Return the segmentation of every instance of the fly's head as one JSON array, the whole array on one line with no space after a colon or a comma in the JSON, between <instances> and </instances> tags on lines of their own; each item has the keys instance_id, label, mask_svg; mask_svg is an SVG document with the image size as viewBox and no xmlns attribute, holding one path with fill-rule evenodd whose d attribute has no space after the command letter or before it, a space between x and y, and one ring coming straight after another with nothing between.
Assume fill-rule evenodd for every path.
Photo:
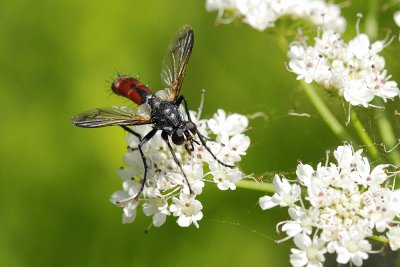
<instances>
[{"instance_id":1,"label":"fly's head","mask_svg":"<svg viewBox=\"0 0 400 267\"><path fill-rule=\"evenodd\" d=\"M194 123L190 121L186 121L182 126L176 129L172 132L171 138L172 142L176 145L184 145L185 149L190 153L194 150L193 143L193 142L198 143L192 138L196 135L197 131L197 127Z\"/></svg>"}]
</instances>

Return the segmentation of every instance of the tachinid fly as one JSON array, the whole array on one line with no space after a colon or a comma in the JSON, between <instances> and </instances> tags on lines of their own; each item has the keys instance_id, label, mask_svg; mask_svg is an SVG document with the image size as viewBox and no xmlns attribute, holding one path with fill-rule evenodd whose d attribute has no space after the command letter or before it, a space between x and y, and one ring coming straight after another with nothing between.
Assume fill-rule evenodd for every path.
<instances>
[{"instance_id":1,"label":"tachinid fly","mask_svg":"<svg viewBox=\"0 0 400 267\"><path fill-rule=\"evenodd\" d=\"M114 80L111 87L113 92L117 94L125 97L137 104L135 107L125 106L116 106L105 108L98 108L81 113L73 117L72 121L76 126L88 128L93 128L118 125L130 133L138 137L140 141L138 147L144 166L144 174L139 192L134 198L139 197L145 185L148 166L144 154L141 147L147 142L159 131L161 131L161 137L166 142L175 162L176 162L186 180L186 176L172 148L171 141L176 145L183 145L189 152L194 150L193 144L203 145L212 156L217 161L224 166L233 168L234 166L229 165L221 161L217 158L206 144L205 137L201 135L196 126L192 121L186 100L183 95L179 95L188 61L190 57L194 42L194 35L191 26L185 25L178 32L176 36L172 39L163 62L161 76L165 89L161 90L154 94L149 88L136 79L128 76L121 76ZM139 125L152 124L153 129L142 138L140 135L127 126ZM179 106L183 104L185 114L183 114ZM197 136L199 141L193 138ZM191 192L189 183L187 183Z\"/></svg>"}]
</instances>

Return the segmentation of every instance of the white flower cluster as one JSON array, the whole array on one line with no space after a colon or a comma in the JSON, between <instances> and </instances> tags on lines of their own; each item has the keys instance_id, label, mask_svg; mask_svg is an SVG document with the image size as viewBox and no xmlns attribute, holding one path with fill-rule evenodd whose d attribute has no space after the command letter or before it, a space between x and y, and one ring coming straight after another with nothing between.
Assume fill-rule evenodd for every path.
<instances>
[{"instance_id":1,"label":"white flower cluster","mask_svg":"<svg viewBox=\"0 0 400 267\"><path fill-rule=\"evenodd\" d=\"M139 141L137 137L131 134L127 136L128 150L124 157L124 161L127 166L119 170L118 174L122 179L123 191L117 191L111 197L112 203L123 208L123 223L130 223L134 221L139 204L142 204L143 212L146 216L152 216L152 224L157 227L163 225L168 215L178 216L177 224L182 227L186 227L192 224L199 228L198 221L202 219L202 203L195 198L202 193L206 175L211 174L214 182L220 190L236 189L235 184L243 177L243 173L236 168L225 167L218 163L202 145L195 145L194 150L190 153L182 146L174 146L175 153L182 166L183 170L187 177L192 193L181 171L175 162L165 141L161 138L161 134L157 133L151 140L142 147L148 163L147 181L139 199L134 198L139 192L144 173L144 167L140 153L137 148ZM194 121L198 129L207 139L207 145L218 159L227 164L232 165L240 161L242 156L245 155L250 143L249 137L243 134L248 125L248 120L245 116L237 114L227 115L221 108L211 119ZM135 126L134 130L143 136L151 130L151 126ZM208 166L209 173L204 173L203 166ZM196 114L191 111L191 119L196 118ZM216 141L211 141L211 137Z\"/></svg>"},{"instance_id":2,"label":"white flower cluster","mask_svg":"<svg viewBox=\"0 0 400 267\"><path fill-rule=\"evenodd\" d=\"M290 263L294 266L321 266L325 259L325 252L338 254L336 260L339 264L351 263L356 266L361 266L364 260L368 259L368 253L374 253L371 243L366 239L374 234L382 235L386 234L392 250L398 250L400 246L400 232L399 221L395 219L400 215L400 189L395 190L390 178L395 177L396 172L389 174L387 170L390 165L379 165L372 169L367 158L362 156L362 150L354 151L351 145L344 145L337 148L333 153L337 163L328 162L324 165L319 163L315 169L310 165L299 163L296 170L297 181L290 182L285 177L276 175L273 182L276 192L273 196L265 196L260 198L259 203L262 209L268 209L276 206L287 207L290 219L282 222L276 226L279 233L279 226L288 236L278 242L293 238L297 248L291 249ZM302 188L305 195L304 200L301 196Z\"/></svg>"},{"instance_id":3,"label":"white flower cluster","mask_svg":"<svg viewBox=\"0 0 400 267\"><path fill-rule=\"evenodd\" d=\"M388 75L385 69L385 59L378 55L385 47L385 41L378 41L371 43L368 36L364 34L359 34L347 43L343 41L338 33L331 30L323 32L322 37L316 37L314 46L310 46L303 41L293 42L290 46L288 53L290 70L297 74L297 80L303 80L307 83L316 82L327 89L336 88L339 94L344 96L345 100L354 106L358 105L368 107L376 95L384 100L393 98L399 94L399 89L396 82L391 80L391 75Z\"/></svg>"},{"instance_id":4,"label":"white flower cluster","mask_svg":"<svg viewBox=\"0 0 400 267\"><path fill-rule=\"evenodd\" d=\"M211 11L218 10L218 16L220 19L225 11L230 11L243 18L243 22L258 30L262 31L270 27L274 27L274 23L282 16L289 16L295 19L300 18L311 22L316 25L321 26L325 29L331 29L339 32L343 32L346 25L346 21L340 14L340 8L336 5L328 3L322 0L206 0L206 10ZM230 22L231 20L226 21Z\"/></svg>"}]
</instances>

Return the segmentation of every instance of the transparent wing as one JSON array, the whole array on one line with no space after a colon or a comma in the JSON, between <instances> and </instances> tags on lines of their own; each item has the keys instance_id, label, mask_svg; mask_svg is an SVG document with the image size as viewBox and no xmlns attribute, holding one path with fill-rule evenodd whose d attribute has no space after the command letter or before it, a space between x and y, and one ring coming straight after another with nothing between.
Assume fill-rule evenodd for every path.
<instances>
[{"instance_id":1,"label":"transparent wing","mask_svg":"<svg viewBox=\"0 0 400 267\"><path fill-rule=\"evenodd\" d=\"M74 116L71 120L73 124L80 127L91 128L118 125L136 125L152 123L149 115L143 114L138 113L138 107L122 106L113 106L111 107L103 108L99 108L87 111Z\"/></svg>"},{"instance_id":2,"label":"transparent wing","mask_svg":"<svg viewBox=\"0 0 400 267\"><path fill-rule=\"evenodd\" d=\"M166 93L160 94L166 99L164 100L175 101L179 95L180 90L184 77L186 67L190 57L193 46L194 40L194 36L192 28L188 25L184 25L178 32L174 38L169 45L166 56L164 58L161 76L162 81L166 87L164 91Z\"/></svg>"}]
</instances>

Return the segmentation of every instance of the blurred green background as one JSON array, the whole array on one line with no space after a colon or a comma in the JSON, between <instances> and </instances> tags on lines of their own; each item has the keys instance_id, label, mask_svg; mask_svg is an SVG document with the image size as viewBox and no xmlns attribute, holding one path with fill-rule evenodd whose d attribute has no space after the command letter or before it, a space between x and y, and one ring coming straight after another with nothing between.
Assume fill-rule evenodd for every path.
<instances>
[{"instance_id":1,"label":"blurred green background","mask_svg":"<svg viewBox=\"0 0 400 267\"><path fill-rule=\"evenodd\" d=\"M273 35L259 32L244 25L214 25L216 13L207 13L204 1L91 1L52 1L2 0L0 4L0 106L2 117L0 136L1 157L0 204L0 265L5 266L122 266L288 266L288 252L292 241L276 246L272 239L282 238L275 235L275 224L287 216L285 210L261 212L256 202L264 193L240 189L228 192L218 191L215 186L207 185L200 199L204 206L200 229L179 227L171 216L162 228L152 228L148 234L143 233L152 220L139 212L135 223L128 225L121 224L121 210L109 203L110 194L122 187L115 171L122 165L122 158L125 151L124 133L120 128L84 129L75 127L69 122L72 115L94 107L128 104L126 100L110 93L110 83L117 72L137 75L152 88L159 89L161 63L169 41L183 24L191 24L195 32L195 44L182 90L193 110L198 107L202 87L207 90L203 117L208 118L219 108L244 114L264 112L268 119L258 118L251 121L251 146L241 165L246 173L264 174L283 171L289 175L295 170L297 158L314 165L324 158L325 150L334 148L340 143L320 118L303 93L293 74L287 72L284 63L287 59L279 49ZM355 33L355 13L364 11L363 1L355 2L343 11L348 21L348 37ZM345 121L342 102L332 98L334 108L341 123ZM311 118L287 116L288 111L293 109L311 114ZM400 67L393 62L388 71L394 74ZM328 95L322 91L321 96L328 100ZM396 43L389 51L399 48Z\"/></svg>"}]
</instances>

